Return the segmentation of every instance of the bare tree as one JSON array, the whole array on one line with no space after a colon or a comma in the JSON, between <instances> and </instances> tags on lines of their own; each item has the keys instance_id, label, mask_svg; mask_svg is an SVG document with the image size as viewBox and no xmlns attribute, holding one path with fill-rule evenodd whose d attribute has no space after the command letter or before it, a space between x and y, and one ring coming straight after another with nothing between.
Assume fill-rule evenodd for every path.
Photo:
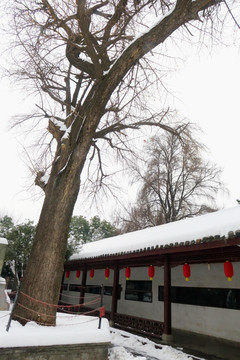
<instances>
[{"instance_id":1,"label":"bare tree","mask_svg":"<svg viewBox=\"0 0 240 360\"><path fill-rule=\"evenodd\" d=\"M182 133L180 137L168 132L160 136L156 136L150 139L144 151L144 159L141 164L132 168L135 175L134 179L140 181L141 185L138 195L136 205L129 208L127 218L122 216L122 228L123 232L136 230L147 227L171 222L217 210L215 203L216 194L221 190L224 191L224 185L220 179L221 175L221 170L215 165L204 159L204 148L198 141L194 139L189 125L187 125Z\"/></svg>"},{"instance_id":2,"label":"bare tree","mask_svg":"<svg viewBox=\"0 0 240 360\"><path fill-rule=\"evenodd\" d=\"M15 76L15 81L25 80L25 88L38 98L37 111L27 117L36 128L42 120L48 121L48 131L52 138L46 136L41 139L47 145L43 151L53 155L45 169L39 169L36 178L36 184L42 188L45 197L32 249L15 314L16 318L23 323L32 320L48 325L55 324L56 307L44 306L48 304L57 304L61 284L69 224L80 187L80 177L87 163L97 157L99 161L97 173L100 177L100 184L105 178L100 149L105 141L111 149L115 149L120 155L132 145L128 133L145 126L159 127L171 131L163 117L154 117L141 100L141 95L149 87L152 82L161 81L161 76L156 71L158 59L153 58L156 63L151 63L152 52L157 46L166 42L178 30L178 38L191 37L190 26L193 33L203 28L207 30L216 28L222 21L218 12L221 7L221 0L162 0L158 1L98 0L93 1L81 0L8 0L5 11L11 18L9 33L15 36L16 42L11 49L12 55L15 60L15 70L10 70L10 75ZM137 117L132 110L133 103L143 116Z\"/></svg>"}]
</instances>

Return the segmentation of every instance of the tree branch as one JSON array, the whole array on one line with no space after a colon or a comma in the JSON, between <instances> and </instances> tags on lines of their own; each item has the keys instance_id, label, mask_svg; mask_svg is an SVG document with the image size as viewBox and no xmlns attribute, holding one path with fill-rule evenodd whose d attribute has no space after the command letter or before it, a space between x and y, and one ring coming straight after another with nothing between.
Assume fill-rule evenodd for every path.
<instances>
[{"instance_id":1,"label":"tree branch","mask_svg":"<svg viewBox=\"0 0 240 360\"><path fill-rule=\"evenodd\" d=\"M179 135L179 133L182 128L182 126L176 129L170 126L161 123L162 119L165 117L168 112L168 110L162 114L160 120L156 121L149 121L154 119L153 118L152 116L150 119L147 119L135 122L131 124L125 124L121 122L115 123L101 130L95 132L94 138L104 138L107 134L112 133L122 133L120 132L126 129L140 129L140 127L145 126L149 126L158 127L167 131L175 135Z\"/></svg>"},{"instance_id":2,"label":"tree branch","mask_svg":"<svg viewBox=\"0 0 240 360\"><path fill-rule=\"evenodd\" d=\"M95 79L97 76L95 68L95 66L91 63L85 60L80 59L79 56L80 52L81 52L77 44L74 43L74 40L68 40L66 47L66 56L71 65L83 72L87 73L91 78L91 79Z\"/></svg>"}]
</instances>

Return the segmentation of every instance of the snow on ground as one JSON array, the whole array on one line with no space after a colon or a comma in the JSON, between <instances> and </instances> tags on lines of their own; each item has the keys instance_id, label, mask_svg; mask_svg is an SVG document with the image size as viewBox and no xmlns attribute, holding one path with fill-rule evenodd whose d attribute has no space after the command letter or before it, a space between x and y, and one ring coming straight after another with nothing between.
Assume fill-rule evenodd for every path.
<instances>
[{"instance_id":1,"label":"snow on ground","mask_svg":"<svg viewBox=\"0 0 240 360\"><path fill-rule=\"evenodd\" d=\"M40 326L33 322L28 323L24 326L15 321L11 321L11 327L7 333L6 328L9 318L9 312L5 311L0 311L0 347L37 346L52 345L100 342L111 342L112 346L109 350L109 360L193 360L191 356L186 354L179 349L175 349L169 346L157 344L148 339L115 329L109 327L108 321L102 318L102 324L101 329L98 329L99 319L95 317L75 315L70 315L59 313L57 316L57 323L56 327L52 327Z\"/></svg>"},{"instance_id":2,"label":"snow on ground","mask_svg":"<svg viewBox=\"0 0 240 360\"><path fill-rule=\"evenodd\" d=\"M166 345L158 344L148 339L119 330L111 328L111 342L113 346L109 351L109 360L191 360L195 359L204 360L194 356L194 358L180 350Z\"/></svg>"},{"instance_id":3,"label":"snow on ground","mask_svg":"<svg viewBox=\"0 0 240 360\"><path fill-rule=\"evenodd\" d=\"M99 321L98 317L85 316L81 315L81 316L58 313L57 318L57 323L56 327L51 327L41 326L33 322L30 322L23 326L16 321L12 321L9 331L7 333L6 328L9 317L9 312L5 311L0 311L0 347L36 346L68 344L89 343L98 342L96 343L110 342L110 333L108 319L102 319L101 329L98 329Z\"/></svg>"}]
</instances>

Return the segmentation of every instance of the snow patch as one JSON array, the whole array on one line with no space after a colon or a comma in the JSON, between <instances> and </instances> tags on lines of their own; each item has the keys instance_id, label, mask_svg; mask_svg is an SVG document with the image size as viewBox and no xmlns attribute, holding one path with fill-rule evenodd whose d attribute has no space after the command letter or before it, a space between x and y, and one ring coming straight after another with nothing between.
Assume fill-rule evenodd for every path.
<instances>
[{"instance_id":1,"label":"snow patch","mask_svg":"<svg viewBox=\"0 0 240 360\"><path fill-rule=\"evenodd\" d=\"M99 321L97 317L78 315L71 315L59 313L57 315L57 323L55 327L41 326L34 322L30 322L23 326L17 321L12 321L9 331L7 333L6 328L10 313L6 311L0 311L0 347L44 346L51 345L71 344L100 343L110 342L110 333L108 321L107 319L102 319L101 325L101 329L98 329Z\"/></svg>"},{"instance_id":2,"label":"snow patch","mask_svg":"<svg viewBox=\"0 0 240 360\"><path fill-rule=\"evenodd\" d=\"M40 179L40 181L44 183L45 184L47 184L50 176L49 174L44 174Z\"/></svg>"},{"instance_id":3,"label":"snow patch","mask_svg":"<svg viewBox=\"0 0 240 360\"><path fill-rule=\"evenodd\" d=\"M65 132L67 130L66 125L62 122L58 120L53 117L50 118L50 119L54 124L55 125L60 129L58 130Z\"/></svg>"},{"instance_id":4,"label":"snow patch","mask_svg":"<svg viewBox=\"0 0 240 360\"><path fill-rule=\"evenodd\" d=\"M157 344L147 338L135 335L130 334L127 332L116 329L111 328L111 342L113 346L109 351L109 360L146 360L150 359L159 360L193 360L193 358L179 349L176 349L172 347L167 345ZM202 360L200 358L194 357L194 359Z\"/></svg>"},{"instance_id":5,"label":"snow patch","mask_svg":"<svg viewBox=\"0 0 240 360\"><path fill-rule=\"evenodd\" d=\"M3 244L7 245L8 243L7 239L3 238L0 237L0 244Z\"/></svg>"},{"instance_id":6,"label":"snow patch","mask_svg":"<svg viewBox=\"0 0 240 360\"><path fill-rule=\"evenodd\" d=\"M69 136L71 131L72 125L71 125L67 128L66 129L66 130L62 137L62 140L67 139Z\"/></svg>"},{"instance_id":7,"label":"snow patch","mask_svg":"<svg viewBox=\"0 0 240 360\"><path fill-rule=\"evenodd\" d=\"M127 332L111 328L110 329L107 319L103 318L101 329L98 329L99 319L91 316L76 315L72 315L57 313L57 325L54 327L40 326L33 322L30 322L24 326L16 321L11 321L11 327L7 333L6 326L10 315L9 311L0 311L0 347L46 346L51 345L76 344L95 343L111 343L112 347L109 350L109 355L108 360L148 360L152 359L157 360L194 360L191 356L179 350L166 345L157 344L149 339L131 334Z\"/></svg>"}]
</instances>

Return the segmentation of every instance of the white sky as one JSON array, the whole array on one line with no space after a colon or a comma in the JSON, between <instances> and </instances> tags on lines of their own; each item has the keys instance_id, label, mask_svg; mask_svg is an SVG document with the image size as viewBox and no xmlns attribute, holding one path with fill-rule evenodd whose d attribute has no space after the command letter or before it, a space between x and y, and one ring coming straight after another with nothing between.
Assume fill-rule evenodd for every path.
<instances>
[{"instance_id":1,"label":"white sky","mask_svg":"<svg viewBox=\"0 0 240 360\"><path fill-rule=\"evenodd\" d=\"M240 175L239 156L240 152L239 145L240 126L239 111L239 97L240 69L239 64L240 56L237 46L226 48L222 47L216 48L211 56L205 51L203 55L189 57L184 65L177 71L172 74L169 83L175 94L174 105L181 115L198 124L204 132L202 140L209 149L209 159L217 164L223 171L223 180L230 192L229 196L222 196L218 198L218 206L223 207L236 206L236 199L240 197L240 188L239 183ZM27 104L23 103L21 94L14 90L14 86L10 87L7 79L0 81L0 92L1 114L0 129L1 133L0 152L1 171L0 184L0 215L8 215L13 217L15 221L22 221L29 219L37 222L43 200L34 195L36 191L33 186L31 191L26 191L33 182L26 164L23 162L22 148L15 131L9 131L9 124L11 116L26 108ZM109 208L106 214L99 214L101 218L106 217L109 221ZM76 215L85 215L80 213L81 206L77 206ZM97 212L93 211L92 216Z\"/></svg>"},{"instance_id":2,"label":"white sky","mask_svg":"<svg viewBox=\"0 0 240 360\"><path fill-rule=\"evenodd\" d=\"M183 70L176 74L176 87L180 101L176 101L176 108L180 109L182 114L186 116L190 121L199 124L204 133L202 139L203 143L209 148L209 159L216 164L222 169L223 173L222 179L225 183L229 191L229 196L222 196L218 198L218 206L223 207L236 206L236 201L240 196L240 185L239 181L240 175L239 158L240 154L239 143L240 124L239 101L240 67L239 66L240 55L238 47L230 47L215 49L214 55L188 62Z\"/></svg>"}]
</instances>

